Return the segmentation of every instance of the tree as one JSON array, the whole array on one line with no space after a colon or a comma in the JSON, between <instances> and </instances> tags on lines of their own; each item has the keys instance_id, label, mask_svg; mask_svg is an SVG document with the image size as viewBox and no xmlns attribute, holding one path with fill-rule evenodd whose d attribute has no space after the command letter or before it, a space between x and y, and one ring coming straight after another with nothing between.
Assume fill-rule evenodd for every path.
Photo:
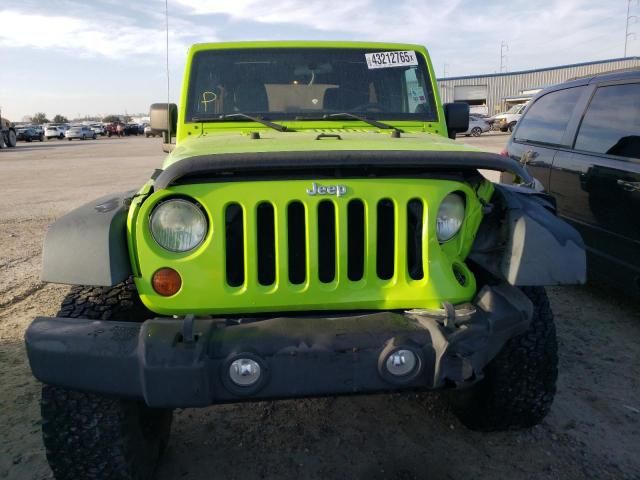
<instances>
[{"instance_id":1,"label":"tree","mask_svg":"<svg viewBox=\"0 0 640 480\"><path fill-rule=\"evenodd\" d=\"M31 119L32 123L36 124L40 124L49 123L49 121L46 116L46 114L42 112L37 112L39 113L34 114Z\"/></svg>"},{"instance_id":2,"label":"tree","mask_svg":"<svg viewBox=\"0 0 640 480\"><path fill-rule=\"evenodd\" d=\"M107 115L107 116L103 118L103 122L106 123L120 122L121 121L121 117L118 115Z\"/></svg>"},{"instance_id":3,"label":"tree","mask_svg":"<svg viewBox=\"0 0 640 480\"><path fill-rule=\"evenodd\" d=\"M70 121L65 116L58 114L56 114L53 119L53 123L67 123Z\"/></svg>"}]
</instances>

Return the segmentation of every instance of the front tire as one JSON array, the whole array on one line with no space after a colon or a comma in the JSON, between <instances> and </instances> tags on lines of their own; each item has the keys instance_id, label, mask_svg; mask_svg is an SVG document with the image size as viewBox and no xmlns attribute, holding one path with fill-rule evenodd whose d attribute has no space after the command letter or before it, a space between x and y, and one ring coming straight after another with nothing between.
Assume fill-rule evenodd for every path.
<instances>
[{"instance_id":1,"label":"front tire","mask_svg":"<svg viewBox=\"0 0 640 480\"><path fill-rule=\"evenodd\" d=\"M15 148L17 144L17 137L15 131L11 130L8 133L8 139L7 146L10 148Z\"/></svg>"},{"instance_id":2,"label":"front tire","mask_svg":"<svg viewBox=\"0 0 640 480\"><path fill-rule=\"evenodd\" d=\"M172 418L172 410L150 408L141 401L122 399L45 384L42 389L41 413L43 438L48 462L57 480L85 479L98 480L146 480L152 478L159 459L168 443ZM154 315L140 302L134 283L130 279L112 288L98 287L73 287L63 302L57 317L140 322Z\"/></svg>"},{"instance_id":3,"label":"front tire","mask_svg":"<svg viewBox=\"0 0 640 480\"><path fill-rule=\"evenodd\" d=\"M451 402L453 411L462 423L472 430L485 431L501 431L536 426L548 413L555 395L558 370L557 340L553 315L544 287L526 287L521 289L533 303L534 311L530 326L526 332L509 340L502 350L489 364L485 370L485 377L469 389L458 392L452 392Z\"/></svg>"},{"instance_id":4,"label":"front tire","mask_svg":"<svg viewBox=\"0 0 640 480\"><path fill-rule=\"evenodd\" d=\"M56 479L61 480L91 479L96 480L144 480L152 478L159 458L168 441L171 423L171 411L149 408L141 402L128 401L60 387L45 385L42 391L41 411L43 420L42 427L47 459Z\"/></svg>"},{"instance_id":5,"label":"front tire","mask_svg":"<svg viewBox=\"0 0 640 480\"><path fill-rule=\"evenodd\" d=\"M471 131L471 135L475 137L479 137L480 136L482 132L481 128L477 127L474 127Z\"/></svg>"}]
</instances>

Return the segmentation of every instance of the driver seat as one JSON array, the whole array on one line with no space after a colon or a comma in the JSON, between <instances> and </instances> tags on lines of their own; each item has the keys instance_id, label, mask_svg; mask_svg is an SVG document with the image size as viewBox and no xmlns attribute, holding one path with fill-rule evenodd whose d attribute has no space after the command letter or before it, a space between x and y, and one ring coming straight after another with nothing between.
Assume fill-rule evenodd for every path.
<instances>
[{"instance_id":1,"label":"driver seat","mask_svg":"<svg viewBox=\"0 0 640 480\"><path fill-rule=\"evenodd\" d=\"M263 83L253 81L249 82L239 83L235 88L233 94L233 103L235 111L245 113L252 113L269 112L269 104L266 89Z\"/></svg>"}]
</instances>

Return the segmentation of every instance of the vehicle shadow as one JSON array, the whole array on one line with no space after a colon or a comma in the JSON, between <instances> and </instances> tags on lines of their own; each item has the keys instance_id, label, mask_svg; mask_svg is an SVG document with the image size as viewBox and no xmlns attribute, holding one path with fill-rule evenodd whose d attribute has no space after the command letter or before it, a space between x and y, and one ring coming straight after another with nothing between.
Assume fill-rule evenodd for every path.
<instances>
[{"instance_id":1,"label":"vehicle shadow","mask_svg":"<svg viewBox=\"0 0 640 480\"><path fill-rule=\"evenodd\" d=\"M469 431L456 420L447 409L443 394L422 394L410 393L249 403L219 406L196 410L182 410L176 413L171 442L157 472L157 480L181 479L198 480L216 478L341 479L349 478L388 479L513 478L513 472L529 471L529 475L535 475L539 465L524 465L504 444L535 444L535 437L546 434L539 426L535 431L487 434ZM527 453L543 462L561 462L547 457L542 448Z\"/></svg>"}]
</instances>

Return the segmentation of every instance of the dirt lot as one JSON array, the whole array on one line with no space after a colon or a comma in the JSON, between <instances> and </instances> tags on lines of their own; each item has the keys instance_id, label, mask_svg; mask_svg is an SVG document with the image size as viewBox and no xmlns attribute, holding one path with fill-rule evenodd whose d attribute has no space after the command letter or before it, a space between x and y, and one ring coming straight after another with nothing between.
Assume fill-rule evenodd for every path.
<instances>
[{"instance_id":1,"label":"dirt lot","mask_svg":"<svg viewBox=\"0 0 640 480\"><path fill-rule=\"evenodd\" d=\"M640 311L636 303L599 288L551 288L549 292L556 316L560 345L560 374L558 394L550 414L543 424L529 431L482 435L468 431L448 412L440 395L385 395L256 403L176 412L172 440L157 475L159 479L305 478L478 479L512 478L525 479L640 479ZM46 142L42 144L21 144L17 149L0 151L0 366L0 478L22 480L51 478L41 445L38 406L39 386L30 376L22 342L23 332L34 315L54 315L67 287L43 284L38 281L41 245L47 225L67 211L101 195L139 186L159 164L162 157L158 139L131 138L78 142ZM507 136L497 135L462 140L492 151L501 149Z\"/></svg>"}]
</instances>

